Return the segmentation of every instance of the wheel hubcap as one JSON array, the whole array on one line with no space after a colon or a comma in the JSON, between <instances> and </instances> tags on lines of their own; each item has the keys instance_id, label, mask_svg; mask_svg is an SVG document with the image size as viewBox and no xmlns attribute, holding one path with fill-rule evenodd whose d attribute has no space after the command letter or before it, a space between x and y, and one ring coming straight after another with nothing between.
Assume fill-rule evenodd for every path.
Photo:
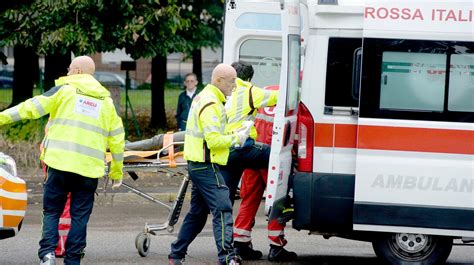
<instances>
[{"instance_id":1,"label":"wheel hubcap","mask_svg":"<svg viewBox=\"0 0 474 265\"><path fill-rule=\"evenodd\" d=\"M428 241L425 235L419 234L408 234L405 233L401 234L397 234L396 238L396 242L399 247L403 250L409 253L416 253L425 248L428 242Z\"/></svg>"}]
</instances>

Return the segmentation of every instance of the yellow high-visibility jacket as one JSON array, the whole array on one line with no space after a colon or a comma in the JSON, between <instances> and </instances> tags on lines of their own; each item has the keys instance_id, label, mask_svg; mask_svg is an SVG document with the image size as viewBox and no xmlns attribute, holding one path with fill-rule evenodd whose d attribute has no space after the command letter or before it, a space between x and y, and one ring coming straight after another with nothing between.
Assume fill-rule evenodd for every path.
<instances>
[{"instance_id":1,"label":"yellow high-visibility jacket","mask_svg":"<svg viewBox=\"0 0 474 265\"><path fill-rule=\"evenodd\" d=\"M229 148L240 140L237 135L225 135L226 117L223 102L225 102L225 95L216 87L209 84L193 100L187 122L184 147L184 159L197 162L209 162L226 166L229 154Z\"/></svg>"},{"instance_id":2,"label":"yellow high-visibility jacket","mask_svg":"<svg viewBox=\"0 0 474 265\"><path fill-rule=\"evenodd\" d=\"M43 143L44 148L40 157L46 165L55 169L74 173L91 178L101 178L105 172L105 157L106 147L110 149L113 158L109 174L110 178L116 180L122 179L123 175L122 169L123 165L124 137L124 131L121 119L117 114L108 90L90 75L86 74L79 74L60 78L56 82L57 86L41 95L32 98L0 113L0 126L24 119L35 119L50 113L50 119L48 123L48 132Z\"/></svg>"},{"instance_id":3,"label":"yellow high-visibility jacket","mask_svg":"<svg viewBox=\"0 0 474 265\"><path fill-rule=\"evenodd\" d=\"M272 106L276 105L278 97L278 91L274 90L267 90L254 86L249 82L244 81L239 78L236 81L237 88L233 91L230 99L225 106L228 123L226 127L226 133L231 133L239 129L243 126L243 121L250 120L254 121L258 109L262 107ZM257 139L257 132L254 126L250 130L249 136L253 139Z\"/></svg>"}]
</instances>

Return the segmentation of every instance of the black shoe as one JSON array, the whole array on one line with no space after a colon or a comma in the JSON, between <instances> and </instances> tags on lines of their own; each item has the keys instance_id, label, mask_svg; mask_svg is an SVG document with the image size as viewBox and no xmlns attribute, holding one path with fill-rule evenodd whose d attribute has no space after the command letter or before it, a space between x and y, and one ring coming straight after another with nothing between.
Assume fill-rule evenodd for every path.
<instances>
[{"instance_id":1,"label":"black shoe","mask_svg":"<svg viewBox=\"0 0 474 265\"><path fill-rule=\"evenodd\" d=\"M261 251L253 249L251 244L244 243L238 242L234 242L234 248L237 255L241 257L241 259L246 260L256 260L260 259L263 255Z\"/></svg>"},{"instance_id":2,"label":"black shoe","mask_svg":"<svg viewBox=\"0 0 474 265\"><path fill-rule=\"evenodd\" d=\"M268 260L274 262L286 262L293 261L297 259L297 255L295 252L291 252L284 249L283 247L279 246L270 245L270 250L268 256Z\"/></svg>"}]
</instances>

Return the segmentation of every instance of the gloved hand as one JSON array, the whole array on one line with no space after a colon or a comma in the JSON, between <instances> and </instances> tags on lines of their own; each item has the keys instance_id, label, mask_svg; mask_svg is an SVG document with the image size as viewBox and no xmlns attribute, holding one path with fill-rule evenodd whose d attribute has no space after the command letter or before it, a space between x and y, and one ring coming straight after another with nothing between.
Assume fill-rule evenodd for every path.
<instances>
[{"instance_id":1,"label":"gloved hand","mask_svg":"<svg viewBox=\"0 0 474 265\"><path fill-rule=\"evenodd\" d=\"M242 131L236 131L235 134L239 137L239 141L240 142L236 143L235 147L242 147L249 136L249 132L244 130L240 130Z\"/></svg>"},{"instance_id":2,"label":"gloved hand","mask_svg":"<svg viewBox=\"0 0 474 265\"><path fill-rule=\"evenodd\" d=\"M122 179L118 180L111 180L112 188L112 189L116 189L120 187L122 184Z\"/></svg>"}]
</instances>

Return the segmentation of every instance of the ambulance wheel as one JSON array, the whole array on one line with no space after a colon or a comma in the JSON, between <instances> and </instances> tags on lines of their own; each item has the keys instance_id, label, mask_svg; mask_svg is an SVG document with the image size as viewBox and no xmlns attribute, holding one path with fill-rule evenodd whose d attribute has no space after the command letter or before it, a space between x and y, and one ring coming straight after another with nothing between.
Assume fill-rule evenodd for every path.
<instances>
[{"instance_id":1,"label":"ambulance wheel","mask_svg":"<svg viewBox=\"0 0 474 265\"><path fill-rule=\"evenodd\" d=\"M440 264L444 264L446 261L451 251L453 243L453 238L420 234L399 233L395 234L385 234L374 240L372 244L375 252L378 257L388 264L399 265L404 265L415 264L419 265Z\"/></svg>"},{"instance_id":2,"label":"ambulance wheel","mask_svg":"<svg viewBox=\"0 0 474 265\"><path fill-rule=\"evenodd\" d=\"M149 234L143 232L139 234L138 234L135 241L136 247L140 256L142 257L146 257L148 255L149 251L150 244L151 240Z\"/></svg>"}]
</instances>

